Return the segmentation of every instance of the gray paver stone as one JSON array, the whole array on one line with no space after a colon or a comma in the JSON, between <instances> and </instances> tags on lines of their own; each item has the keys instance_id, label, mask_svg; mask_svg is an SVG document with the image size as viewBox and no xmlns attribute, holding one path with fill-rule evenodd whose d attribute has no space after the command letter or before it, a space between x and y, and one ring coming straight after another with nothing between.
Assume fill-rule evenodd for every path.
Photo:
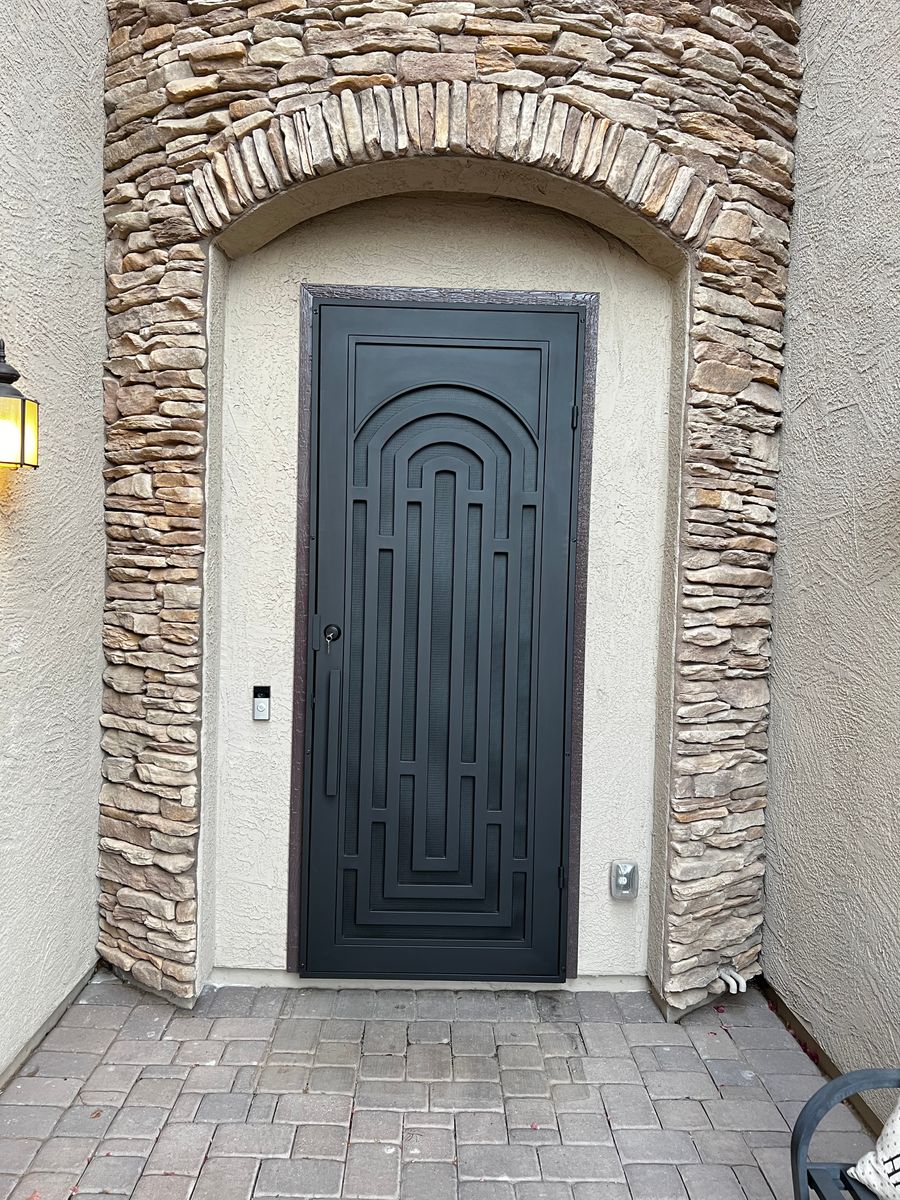
<instances>
[{"instance_id":1,"label":"gray paver stone","mask_svg":"<svg viewBox=\"0 0 900 1200\"><path fill-rule=\"evenodd\" d=\"M730 1031L720 1028L713 1029L688 1027L688 1033L696 1049L702 1058L727 1059L742 1059L741 1050L732 1037Z\"/></svg>"},{"instance_id":2,"label":"gray paver stone","mask_svg":"<svg viewBox=\"0 0 900 1200\"><path fill-rule=\"evenodd\" d=\"M259 1167L258 1159L253 1158L209 1159L202 1168L192 1196L192 1200L249 1200Z\"/></svg>"},{"instance_id":3,"label":"gray paver stone","mask_svg":"<svg viewBox=\"0 0 900 1200\"><path fill-rule=\"evenodd\" d=\"M292 1017L324 1019L332 1016L337 995L337 990L321 988L303 988L292 992L287 1000Z\"/></svg>"},{"instance_id":4,"label":"gray paver stone","mask_svg":"<svg viewBox=\"0 0 900 1200\"><path fill-rule=\"evenodd\" d=\"M672 1070L643 1073L644 1083L651 1100L688 1099L702 1100L718 1098L718 1090L707 1072L685 1072Z\"/></svg>"},{"instance_id":5,"label":"gray paver stone","mask_svg":"<svg viewBox=\"0 0 900 1200\"><path fill-rule=\"evenodd\" d=\"M574 1182L602 1181L609 1182L621 1182L625 1178L618 1155L613 1147L586 1145L566 1145L558 1147L546 1147L539 1150L540 1163L543 1175L547 1179Z\"/></svg>"},{"instance_id":6,"label":"gray paver stone","mask_svg":"<svg viewBox=\"0 0 900 1200\"><path fill-rule=\"evenodd\" d=\"M41 1148L41 1141L37 1138L0 1138L0 1173L12 1172L23 1173ZM72 1139L57 1139L67 1141Z\"/></svg>"},{"instance_id":7,"label":"gray paver stone","mask_svg":"<svg viewBox=\"0 0 900 1200\"><path fill-rule=\"evenodd\" d=\"M94 1192L121 1192L129 1196L144 1168L145 1159L140 1157L122 1156L98 1156L91 1161L78 1183L79 1195Z\"/></svg>"},{"instance_id":8,"label":"gray paver stone","mask_svg":"<svg viewBox=\"0 0 900 1200\"><path fill-rule=\"evenodd\" d=\"M636 1164L625 1167L627 1180L633 1200L686 1200L687 1194L678 1170L672 1166L656 1164Z\"/></svg>"},{"instance_id":9,"label":"gray paver stone","mask_svg":"<svg viewBox=\"0 0 900 1200\"><path fill-rule=\"evenodd\" d=\"M358 1067L360 1056L360 1047L357 1041L320 1041L315 1053L314 1067Z\"/></svg>"},{"instance_id":10,"label":"gray paver stone","mask_svg":"<svg viewBox=\"0 0 900 1200\"><path fill-rule=\"evenodd\" d=\"M202 1122L238 1122L245 1121L248 1115L253 1097L247 1093L214 1093L203 1096L196 1111L196 1120Z\"/></svg>"},{"instance_id":11,"label":"gray paver stone","mask_svg":"<svg viewBox=\"0 0 900 1200\"><path fill-rule=\"evenodd\" d=\"M291 1157L327 1159L337 1159L343 1161L347 1152L348 1131L343 1125L310 1125L298 1127Z\"/></svg>"},{"instance_id":12,"label":"gray paver stone","mask_svg":"<svg viewBox=\"0 0 900 1200\"><path fill-rule=\"evenodd\" d=\"M772 1200L772 1193L762 1173L757 1165L738 1165L733 1168L737 1179L741 1186L747 1200Z\"/></svg>"},{"instance_id":13,"label":"gray paver stone","mask_svg":"<svg viewBox=\"0 0 900 1200\"><path fill-rule=\"evenodd\" d=\"M594 1145L613 1146L613 1138L608 1122L603 1114L596 1113L560 1113L557 1118L562 1142L567 1145Z\"/></svg>"},{"instance_id":14,"label":"gray paver stone","mask_svg":"<svg viewBox=\"0 0 900 1200\"><path fill-rule=\"evenodd\" d=\"M286 1093L301 1093L306 1091L309 1078L309 1069L305 1067L282 1064L276 1064L265 1067L260 1073L259 1080L257 1085L259 1092Z\"/></svg>"},{"instance_id":15,"label":"gray paver stone","mask_svg":"<svg viewBox=\"0 0 900 1200\"><path fill-rule=\"evenodd\" d=\"M428 1088L426 1084L415 1082L384 1081L379 1083L363 1082L358 1086L355 1103L357 1109L392 1109L401 1111L412 1110L428 1110ZM436 1084L435 1088L453 1086L446 1084Z\"/></svg>"},{"instance_id":16,"label":"gray paver stone","mask_svg":"<svg viewBox=\"0 0 900 1200\"><path fill-rule=\"evenodd\" d=\"M360 1080L389 1080L402 1081L405 1076L406 1059L404 1054L362 1054L358 1071Z\"/></svg>"},{"instance_id":17,"label":"gray paver stone","mask_svg":"<svg viewBox=\"0 0 900 1200\"><path fill-rule=\"evenodd\" d=\"M435 1081L449 1080L451 1076L451 1056L449 1044L416 1044L410 1046L406 1056L407 1066L407 1076L408 1080Z\"/></svg>"},{"instance_id":18,"label":"gray paver stone","mask_svg":"<svg viewBox=\"0 0 900 1200\"><path fill-rule=\"evenodd\" d=\"M451 1043L453 1055L493 1055L495 1048L495 1041L493 1027L485 1022L465 1021L455 1021L451 1027Z\"/></svg>"},{"instance_id":19,"label":"gray paver stone","mask_svg":"<svg viewBox=\"0 0 900 1200\"><path fill-rule=\"evenodd\" d=\"M770 1102L753 1100L727 1100L723 1099L706 1101L705 1108L714 1128L745 1132L749 1130L786 1130L787 1125L775 1104Z\"/></svg>"},{"instance_id":20,"label":"gray paver stone","mask_svg":"<svg viewBox=\"0 0 900 1200\"><path fill-rule=\"evenodd\" d=\"M558 1113L569 1112L601 1112L603 1108L600 1092L596 1087L586 1084L571 1083L573 1084L555 1084L551 1086L551 1093L553 1101Z\"/></svg>"},{"instance_id":21,"label":"gray paver stone","mask_svg":"<svg viewBox=\"0 0 900 1200\"><path fill-rule=\"evenodd\" d=\"M735 1131L713 1130L701 1130L694 1133L693 1140L703 1162L715 1165L754 1165L756 1161L750 1148L741 1134Z\"/></svg>"},{"instance_id":22,"label":"gray paver stone","mask_svg":"<svg viewBox=\"0 0 900 1200\"><path fill-rule=\"evenodd\" d=\"M195 1180L194 1176L180 1176L144 1175L138 1182L130 1200L188 1200L194 1187Z\"/></svg>"},{"instance_id":23,"label":"gray paver stone","mask_svg":"<svg viewBox=\"0 0 900 1200\"><path fill-rule=\"evenodd\" d=\"M350 1129L350 1141L400 1142L403 1123L403 1115L396 1111L365 1110L354 1112Z\"/></svg>"},{"instance_id":24,"label":"gray paver stone","mask_svg":"<svg viewBox=\"0 0 900 1200\"><path fill-rule=\"evenodd\" d=\"M497 1056L501 1069L511 1069L542 1070L544 1063L543 1055L537 1045L517 1044L498 1044Z\"/></svg>"},{"instance_id":25,"label":"gray paver stone","mask_svg":"<svg viewBox=\"0 0 900 1200\"><path fill-rule=\"evenodd\" d=\"M590 1022L583 1022L580 1027L582 1039L588 1055L592 1057L630 1059L630 1049L619 1026L609 1024Z\"/></svg>"},{"instance_id":26,"label":"gray paver stone","mask_svg":"<svg viewBox=\"0 0 900 1200\"><path fill-rule=\"evenodd\" d=\"M137 1065L168 1064L173 1060L178 1044L171 1041L147 1041L128 1039L116 1039L106 1053L105 1061L114 1064Z\"/></svg>"},{"instance_id":27,"label":"gray paver stone","mask_svg":"<svg viewBox=\"0 0 900 1200\"><path fill-rule=\"evenodd\" d=\"M457 1018L461 1020L471 1020L494 1021L498 1018L498 1006L496 993L486 990L459 991L456 998L457 1008Z\"/></svg>"},{"instance_id":28,"label":"gray paver stone","mask_svg":"<svg viewBox=\"0 0 900 1200\"><path fill-rule=\"evenodd\" d=\"M646 992L616 993L616 1001L624 1022L635 1023L662 1024L665 1019L650 994Z\"/></svg>"},{"instance_id":29,"label":"gray paver stone","mask_svg":"<svg viewBox=\"0 0 900 1200\"><path fill-rule=\"evenodd\" d=\"M185 1092L197 1091L202 1092L229 1092L234 1086L236 1081L238 1068L231 1066L193 1066L190 1070L183 1086Z\"/></svg>"},{"instance_id":30,"label":"gray paver stone","mask_svg":"<svg viewBox=\"0 0 900 1200\"><path fill-rule=\"evenodd\" d=\"M216 1129L209 1151L209 1157L253 1157L266 1158L287 1157L291 1151L295 1131L293 1127L288 1125L234 1124L221 1124Z\"/></svg>"},{"instance_id":31,"label":"gray paver stone","mask_svg":"<svg viewBox=\"0 0 900 1200\"><path fill-rule=\"evenodd\" d=\"M408 1163L403 1166L401 1180L400 1200L457 1200L457 1172L450 1162L425 1161Z\"/></svg>"},{"instance_id":32,"label":"gray paver stone","mask_svg":"<svg viewBox=\"0 0 900 1200\"><path fill-rule=\"evenodd\" d=\"M503 1112L502 1094L499 1085L485 1082L441 1082L431 1086L431 1107L433 1111L486 1111Z\"/></svg>"},{"instance_id":33,"label":"gray paver stone","mask_svg":"<svg viewBox=\"0 0 900 1200\"><path fill-rule=\"evenodd\" d=\"M405 1054L407 1046L407 1024L403 1022L371 1020L366 1022L362 1046L364 1054Z\"/></svg>"},{"instance_id":34,"label":"gray paver stone","mask_svg":"<svg viewBox=\"0 0 900 1200\"><path fill-rule=\"evenodd\" d=\"M572 1190L569 1184L561 1182L545 1181L516 1184L515 1189L516 1200L571 1200Z\"/></svg>"},{"instance_id":35,"label":"gray paver stone","mask_svg":"<svg viewBox=\"0 0 900 1200\"><path fill-rule=\"evenodd\" d=\"M574 1200L631 1200L631 1195L626 1183L574 1183L573 1190Z\"/></svg>"},{"instance_id":36,"label":"gray paver stone","mask_svg":"<svg viewBox=\"0 0 900 1200\"><path fill-rule=\"evenodd\" d=\"M45 1106L68 1106L73 1102L81 1086L81 1082L78 1078L17 1077L10 1082L0 1097L0 1108L10 1105Z\"/></svg>"},{"instance_id":37,"label":"gray paver stone","mask_svg":"<svg viewBox=\"0 0 900 1200\"><path fill-rule=\"evenodd\" d=\"M615 1143L623 1164L634 1163L680 1164L695 1163L700 1160L689 1133L673 1130L620 1130L615 1133Z\"/></svg>"},{"instance_id":38,"label":"gray paver stone","mask_svg":"<svg viewBox=\"0 0 900 1200\"><path fill-rule=\"evenodd\" d=\"M541 1175L536 1150L527 1146L477 1145L464 1145L459 1147L458 1160L459 1180L494 1180L511 1182L540 1179Z\"/></svg>"},{"instance_id":39,"label":"gray paver stone","mask_svg":"<svg viewBox=\"0 0 900 1200\"><path fill-rule=\"evenodd\" d=\"M191 1124L183 1123L169 1126L163 1129L148 1159L146 1170L148 1174L170 1173L183 1176L196 1176L201 1169L215 1129L215 1125L199 1123Z\"/></svg>"},{"instance_id":40,"label":"gray paver stone","mask_svg":"<svg viewBox=\"0 0 900 1200\"><path fill-rule=\"evenodd\" d=\"M505 1144L507 1140L507 1128L505 1116L502 1112L477 1112L462 1110L456 1116L456 1131L457 1141L461 1144Z\"/></svg>"},{"instance_id":41,"label":"gray paver stone","mask_svg":"<svg viewBox=\"0 0 900 1200\"><path fill-rule=\"evenodd\" d=\"M695 1164L680 1168L682 1178L687 1190L690 1200L745 1200L742 1190L733 1171L728 1166L703 1164Z\"/></svg>"},{"instance_id":42,"label":"gray paver stone","mask_svg":"<svg viewBox=\"0 0 900 1200\"><path fill-rule=\"evenodd\" d=\"M402 1144L402 1153L404 1162L452 1162L456 1156L456 1144L452 1128L418 1127L405 1127Z\"/></svg>"},{"instance_id":43,"label":"gray paver stone","mask_svg":"<svg viewBox=\"0 0 900 1200\"><path fill-rule=\"evenodd\" d=\"M55 1136L93 1137L103 1137L116 1114L117 1110L114 1106L99 1106L76 1104L65 1112L54 1131ZM4 1110L0 1108L0 1129L2 1129ZM48 1110L58 1115L59 1109Z\"/></svg>"},{"instance_id":44,"label":"gray paver stone","mask_svg":"<svg viewBox=\"0 0 900 1200\"><path fill-rule=\"evenodd\" d=\"M515 1192L512 1184L495 1181L461 1181L459 1185L459 1200L514 1200Z\"/></svg>"},{"instance_id":45,"label":"gray paver stone","mask_svg":"<svg viewBox=\"0 0 900 1200\"><path fill-rule=\"evenodd\" d=\"M340 1196L343 1165L333 1160L293 1159L287 1160L276 1159L262 1161L253 1196L269 1196L315 1198L321 1200Z\"/></svg>"},{"instance_id":46,"label":"gray paver stone","mask_svg":"<svg viewBox=\"0 0 900 1200\"><path fill-rule=\"evenodd\" d=\"M110 1138L155 1138L159 1133L168 1116L168 1109L135 1105L121 1108L110 1125L107 1135Z\"/></svg>"},{"instance_id":47,"label":"gray paver stone","mask_svg":"<svg viewBox=\"0 0 900 1200\"><path fill-rule=\"evenodd\" d=\"M658 1024L648 1023L627 1023L622 1026L622 1031L629 1046L692 1046L691 1040L686 1030L681 1025L665 1023Z\"/></svg>"},{"instance_id":48,"label":"gray paver stone","mask_svg":"<svg viewBox=\"0 0 900 1200\"><path fill-rule=\"evenodd\" d=\"M41 1200L69 1200L73 1189L77 1184L80 1170L64 1172L49 1172L29 1171L9 1193L11 1200L31 1200L36 1196Z\"/></svg>"},{"instance_id":49,"label":"gray paver stone","mask_svg":"<svg viewBox=\"0 0 900 1200\"><path fill-rule=\"evenodd\" d=\"M454 1055L452 1059L452 1074L455 1079L466 1082L499 1082L499 1069L497 1061L490 1055Z\"/></svg>"},{"instance_id":50,"label":"gray paver stone","mask_svg":"<svg viewBox=\"0 0 900 1200\"><path fill-rule=\"evenodd\" d=\"M340 1018L352 1018L365 1019L374 1015L375 1007L375 994L373 989L341 989L338 993L334 1009L335 1015Z\"/></svg>"},{"instance_id":51,"label":"gray paver stone","mask_svg":"<svg viewBox=\"0 0 900 1200\"><path fill-rule=\"evenodd\" d=\"M354 1200L358 1197L372 1198L372 1200L393 1200L398 1191L401 1156L399 1148L396 1144L352 1143L348 1150L342 1195L349 1200Z\"/></svg>"},{"instance_id":52,"label":"gray paver stone","mask_svg":"<svg viewBox=\"0 0 900 1200\"><path fill-rule=\"evenodd\" d=\"M582 1016L577 997L574 993L563 991L537 991L535 995L535 1002L540 1020L551 1022L578 1022Z\"/></svg>"},{"instance_id":53,"label":"gray paver stone","mask_svg":"<svg viewBox=\"0 0 900 1200\"><path fill-rule=\"evenodd\" d=\"M760 1080L754 1071L741 1058L729 1059L711 1059L706 1059L706 1068L714 1082L720 1086L731 1086L740 1087L759 1086Z\"/></svg>"},{"instance_id":54,"label":"gray paver stone","mask_svg":"<svg viewBox=\"0 0 900 1200\"><path fill-rule=\"evenodd\" d=\"M351 1109L351 1098L343 1095L315 1094L287 1094L279 1098L274 1117L275 1122L289 1122L297 1124L349 1124Z\"/></svg>"},{"instance_id":55,"label":"gray paver stone","mask_svg":"<svg viewBox=\"0 0 900 1200\"><path fill-rule=\"evenodd\" d=\"M46 1138L62 1115L64 1110L58 1107L31 1105L11 1105L0 1105L0 1138Z\"/></svg>"},{"instance_id":56,"label":"gray paver stone","mask_svg":"<svg viewBox=\"0 0 900 1200\"><path fill-rule=\"evenodd\" d=\"M641 1086L611 1084L601 1087L602 1100L612 1129L659 1128L659 1121L655 1109L645 1088Z\"/></svg>"},{"instance_id":57,"label":"gray paver stone","mask_svg":"<svg viewBox=\"0 0 900 1200\"><path fill-rule=\"evenodd\" d=\"M655 1102L655 1108L661 1125L663 1129L702 1130L710 1130L710 1122L700 1101L684 1099L685 1100L662 1100Z\"/></svg>"},{"instance_id":58,"label":"gray paver stone","mask_svg":"<svg viewBox=\"0 0 900 1200\"><path fill-rule=\"evenodd\" d=\"M36 1155L31 1151L28 1161L22 1163L20 1170L24 1170L33 1156L32 1171L45 1172L76 1170L83 1171L97 1146L98 1138L81 1138L55 1137L50 1139L41 1146ZM9 1171L13 1166L12 1156L6 1154L4 1146L0 1143L0 1169ZM36 1147L36 1143L27 1143Z\"/></svg>"},{"instance_id":59,"label":"gray paver stone","mask_svg":"<svg viewBox=\"0 0 900 1200\"><path fill-rule=\"evenodd\" d=\"M276 1030L272 1043L272 1050L278 1052L309 1052L314 1050L319 1038L321 1022L317 1020L291 1018L278 1021Z\"/></svg>"},{"instance_id":60,"label":"gray paver stone","mask_svg":"<svg viewBox=\"0 0 900 1200\"><path fill-rule=\"evenodd\" d=\"M569 1059L573 1081L584 1082L600 1085L609 1084L623 1084L642 1085L642 1077L635 1062L630 1058L591 1058Z\"/></svg>"},{"instance_id":61,"label":"gray paver stone","mask_svg":"<svg viewBox=\"0 0 900 1200\"><path fill-rule=\"evenodd\" d=\"M754 1151L757 1163L764 1177L776 1200L791 1200L793 1194L789 1158L789 1152L787 1148L760 1148Z\"/></svg>"},{"instance_id":62,"label":"gray paver stone","mask_svg":"<svg viewBox=\"0 0 900 1200\"><path fill-rule=\"evenodd\" d=\"M456 997L452 991L443 989L424 989L417 994L417 1017L421 1020L453 1020L456 1015Z\"/></svg>"},{"instance_id":63,"label":"gray paver stone","mask_svg":"<svg viewBox=\"0 0 900 1200\"><path fill-rule=\"evenodd\" d=\"M213 1066L218 1064L222 1057L226 1046L226 1042L211 1040L187 1040L179 1043L173 1061L191 1066Z\"/></svg>"},{"instance_id":64,"label":"gray paver stone","mask_svg":"<svg viewBox=\"0 0 900 1200\"><path fill-rule=\"evenodd\" d=\"M506 1101L506 1110L507 1124L509 1128L521 1128L525 1129L533 1127L556 1128L557 1124L556 1112L552 1104L548 1099L530 1098L511 1098Z\"/></svg>"},{"instance_id":65,"label":"gray paver stone","mask_svg":"<svg viewBox=\"0 0 900 1200\"><path fill-rule=\"evenodd\" d=\"M356 1087L357 1079L357 1071L352 1067L323 1066L312 1068L309 1073L308 1088L310 1092L317 1092L352 1095Z\"/></svg>"}]
</instances>

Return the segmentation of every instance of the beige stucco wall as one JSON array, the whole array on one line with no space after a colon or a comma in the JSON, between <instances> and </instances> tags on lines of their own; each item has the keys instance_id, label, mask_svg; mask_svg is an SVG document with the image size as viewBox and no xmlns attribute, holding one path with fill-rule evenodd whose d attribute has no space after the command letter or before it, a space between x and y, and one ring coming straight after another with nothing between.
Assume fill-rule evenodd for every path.
<instances>
[{"instance_id":1,"label":"beige stucco wall","mask_svg":"<svg viewBox=\"0 0 900 1200\"><path fill-rule=\"evenodd\" d=\"M97 818L103 574L101 365L103 357L103 226L101 209L102 73L106 28L104 0L17 0L0 34L0 144L4 147L0 193L0 337L6 337L9 359L22 371L22 383L41 403L42 465L37 472L0 472L0 1072L9 1064L95 961Z\"/></svg>"},{"instance_id":2,"label":"beige stucco wall","mask_svg":"<svg viewBox=\"0 0 900 1200\"><path fill-rule=\"evenodd\" d=\"M843 0L803 0L803 46L807 75L798 146L798 193L790 281L788 356L774 621L772 760L764 966L769 979L842 1070L900 1063L900 802L900 744L898 738L900 659L900 254L898 119L900 108L900 13L895 0L849 5Z\"/></svg>"},{"instance_id":3,"label":"beige stucco wall","mask_svg":"<svg viewBox=\"0 0 900 1200\"><path fill-rule=\"evenodd\" d=\"M572 217L506 199L403 196L375 200L318 217L229 266L224 307L225 366L221 426L211 439L212 479L219 489L212 506L213 574L218 576L218 612L207 610L207 638L219 649L219 668L209 674L206 704L217 708L218 733L205 746L204 878L214 875L215 914L207 914L202 946L213 944L216 967L284 968L285 961L291 710L292 701L299 301L301 282L598 292L600 313L590 545L581 882L580 975L643 975L645 971L660 596L663 584L672 322L676 291L671 280L616 241ZM615 855L640 861L645 886L637 903L613 905L608 896L608 863ZM272 721L265 725L251 722L252 684L272 684Z\"/></svg>"}]
</instances>

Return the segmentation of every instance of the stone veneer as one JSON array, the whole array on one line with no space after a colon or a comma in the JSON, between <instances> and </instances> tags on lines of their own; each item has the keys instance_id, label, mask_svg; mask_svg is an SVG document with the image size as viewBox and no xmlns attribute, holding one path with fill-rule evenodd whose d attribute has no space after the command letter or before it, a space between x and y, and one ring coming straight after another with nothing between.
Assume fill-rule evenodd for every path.
<instances>
[{"instance_id":1,"label":"stone veneer","mask_svg":"<svg viewBox=\"0 0 900 1200\"><path fill-rule=\"evenodd\" d=\"M105 199L108 231L107 498L108 562L99 954L143 985L190 1001L195 994L207 377L207 260L209 240L267 199L317 176L384 159L456 155L518 163L597 189L659 228L685 251L690 265L690 357L683 433L672 755L658 801L664 811L651 976L673 1009L684 1009L721 990L720 967L757 973L762 919L770 607L788 231L800 69L791 0L534 0L233 0L110 0Z\"/></svg>"}]
</instances>

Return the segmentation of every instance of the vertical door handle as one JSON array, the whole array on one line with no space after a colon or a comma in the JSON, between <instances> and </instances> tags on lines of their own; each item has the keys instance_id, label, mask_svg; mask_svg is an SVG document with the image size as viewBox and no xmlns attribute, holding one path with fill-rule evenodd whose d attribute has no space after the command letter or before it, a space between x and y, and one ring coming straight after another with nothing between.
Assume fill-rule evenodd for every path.
<instances>
[{"instance_id":1,"label":"vertical door handle","mask_svg":"<svg viewBox=\"0 0 900 1200\"><path fill-rule=\"evenodd\" d=\"M338 792L340 731L341 674L340 670L330 670L328 674L328 686L325 777L325 796L336 796Z\"/></svg>"}]
</instances>

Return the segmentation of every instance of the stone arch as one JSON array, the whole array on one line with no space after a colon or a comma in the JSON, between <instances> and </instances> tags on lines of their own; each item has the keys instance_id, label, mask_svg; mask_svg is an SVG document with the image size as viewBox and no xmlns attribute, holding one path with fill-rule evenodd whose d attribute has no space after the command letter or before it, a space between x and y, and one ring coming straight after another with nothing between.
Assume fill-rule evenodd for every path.
<instances>
[{"instance_id":1,"label":"stone arch","mask_svg":"<svg viewBox=\"0 0 900 1200\"><path fill-rule=\"evenodd\" d=\"M456 82L452 84L420 85L416 89L378 86L356 93L346 90L250 130L212 152L209 161L194 170L183 197L199 233L235 244L227 235L232 225L245 223L274 199L291 195L299 188L342 171L382 163L435 157L439 161L466 159L521 165L582 186L641 220L624 222L624 239L641 251L649 241L640 224L649 223L686 250L703 244L722 206L716 189L692 167L666 151L643 132L546 95L499 89L497 84ZM336 194L321 208L338 206ZM389 176L385 190L397 189Z\"/></svg>"},{"instance_id":2,"label":"stone arch","mask_svg":"<svg viewBox=\"0 0 900 1200\"><path fill-rule=\"evenodd\" d=\"M544 3L545 19L511 8L506 19L436 12L416 26L329 23L283 37L296 0L264 0L238 19L240 7L200 0L112 0L106 196L110 360L106 385L108 577L100 862L100 955L144 986L192 1004L198 985L197 923L205 474L208 249L214 240L232 256L262 244L300 218L340 205L344 179L376 196L395 190L400 178L458 191L502 168L546 181L551 203L602 225L614 220L616 235L671 274L688 264L689 293L683 336L690 349L681 441L674 604L664 619L674 631L676 654L660 668L661 708L670 714L657 757L655 853L648 974L667 1006L680 1012L722 990L721 967L758 974L762 917L762 823L766 797L767 660L781 356L793 120L798 78L793 25L778 3L741 9L729 23L674 0L634 0L635 13L571 16ZM399 77L335 77L329 55L366 50L372 40L395 51ZM561 70L592 75L587 86L527 70L497 71L495 59L514 45L543 53L551 42ZM652 103L621 100L596 84L634 46ZM259 99L230 101L222 96L235 63ZM320 80L286 98L280 84L285 72ZM437 53L445 25L466 44L465 52Z\"/></svg>"}]
</instances>

